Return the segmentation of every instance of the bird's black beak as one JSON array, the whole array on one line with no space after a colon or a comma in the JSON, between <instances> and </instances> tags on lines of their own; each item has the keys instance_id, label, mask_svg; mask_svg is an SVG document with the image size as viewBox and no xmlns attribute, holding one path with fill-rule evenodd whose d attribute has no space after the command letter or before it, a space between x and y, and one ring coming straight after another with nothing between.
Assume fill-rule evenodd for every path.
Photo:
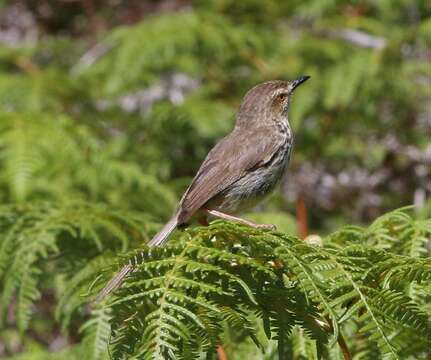
<instances>
[{"instance_id":1,"label":"bird's black beak","mask_svg":"<svg viewBox=\"0 0 431 360\"><path fill-rule=\"evenodd\" d=\"M301 84L303 83L310 78L310 76L304 75L295 80L291 82L291 91L292 91Z\"/></svg>"}]
</instances>

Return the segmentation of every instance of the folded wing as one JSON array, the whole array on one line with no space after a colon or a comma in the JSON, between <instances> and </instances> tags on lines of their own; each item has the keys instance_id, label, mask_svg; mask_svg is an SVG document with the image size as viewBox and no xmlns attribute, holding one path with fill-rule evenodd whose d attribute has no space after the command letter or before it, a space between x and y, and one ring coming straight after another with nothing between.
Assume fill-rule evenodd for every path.
<instances>
[{"instance_id":1,"label":"folded wing","mask_svg":"<svg viewBox=\"0 0 431 360\"><path fill-rule=\"evenodd\" d=\"M254 168L261 166L270 161L273 156L283 143L284 139L277 131L270 127L264 127L247 131L243 129L239 131L234 130L231 134L224 138L210 151L188 189L186 191L179 205L178 214L179 223L188 221L193 214L212 198L224 190Z\"/></svg>"}]
</instances>

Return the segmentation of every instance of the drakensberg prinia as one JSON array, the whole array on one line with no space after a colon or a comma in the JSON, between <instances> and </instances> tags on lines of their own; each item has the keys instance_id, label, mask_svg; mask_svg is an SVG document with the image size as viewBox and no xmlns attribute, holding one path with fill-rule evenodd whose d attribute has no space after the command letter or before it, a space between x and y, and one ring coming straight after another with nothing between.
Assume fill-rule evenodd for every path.
<instances>
[{"instance_id":1,"label":"drakensberg prinia","mask_svg":"<svg viewBox=\"0 0 431 360\"><path fill-rule=\"evenodd\" d=\"M218 142L208 154L182 198L174 215L149 243L150 246L159 246L165 243L170 235L178 226L188 224L193 218L203 223L210 216L232 220L255 227L272 227L265 224L257 224L231 215L254 206L273 190L285 172L288 165L293 144L293 135L288 119L288 107L294 91L298 86L307 80L310 76L302 76L293 81L274 80L262 83L249 90L241 103L232 132ZM122 281L133 269L132 265L126 265L106 286L97 297L101 299L121 285Z\"/></svg>"}]
</instances>

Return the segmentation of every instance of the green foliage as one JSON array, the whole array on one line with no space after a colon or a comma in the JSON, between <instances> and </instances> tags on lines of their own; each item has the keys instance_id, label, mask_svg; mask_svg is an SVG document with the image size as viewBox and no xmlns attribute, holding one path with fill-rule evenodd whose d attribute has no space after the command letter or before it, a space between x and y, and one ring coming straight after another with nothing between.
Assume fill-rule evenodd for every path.
<instances>
[{"instance_id":1,"label":"green foliage","mask_svg":"<svg viewBox=\"0 0 431 360\"><path fill-rule=\"evenodd\" d=\"M166 71L182 71L198 76L205 76L210 69L213 62L215 74L224 76L218 81L226 81L229 75L229 70L234 71L244 60L249 61L248 57L257 51L264 50L261 38L254 34L249 27L237 27L229 20L216 14L187 12L182 12L177 14L155 17L132 28L126 27L118 28L107 37L102 44L110 50L101 59L84 71L84 75L102 84L97 90L103 94L112 96L122 91L139 89L142 85L156 81ZM139 40L157 38L155 42L143 42ZM225 68L224 74L219 72L219 67ZM158 61L153 61L156 56Z\"/></svg>"},{"instance_id":2,"label":"green foliage","mask_svg":"<svg viewBox=\"0 0 431 360\"><path fill-rule=\"evenodd\" d=\"M162 359L171 358L196 358L213 352L226 336L226 329L232 329L253 340L258 347L263 347L256 330L256 324L261 322L267 338L278 341L278 358L308 358L332 358L329 351L344 338L353 354L361 352L362 342L367 342L370 352L374 345L382 357L396 359L429 355L431 332L430 311L426 304L430 300L429 283L431 276L431 263L428 259L410 255L408 246L401 251L387 248L386 243L375 240L383 237L390 242L407 243L418 238L431 236L430 220L419 222L413 220L406 210L401 209L383 216L368 228L345 228L324 239L324 247L314 246L282 233L269 233L223 222L215 222L207 228L189 229L163 248L137 250L128 257L137 268L114 296L97 305L87 327L111 327L112 338L100 337L94 345L95 350L110 346L112 358ZM416 347L409 347L411 336L415 336ZM100 325L100 313L107 323ZM404 235L412 229L411 237ZM422 242L421 254L426 245Z\"/></svg>"},{"instance_id":3,"label":"green foliage","mask_svg":"<svg viewBox=\"0 0 431 360\"><path fill-rule=\"evenodd\" d=\"M31 358L33 360L55 360L60 358L63 360L81 360L85 353L80 346L75 346L68 349L52 353L53 352L46 351L39 349L34 349L30 352L10 357L4 358L7 360L26 360Z\"/></svg>"},{"instance_id":4,"label":"green foliage","mask_svg":"<svg viewBox=\"0 0 431 360\"><path fill-rule=\"evenodd\" d=\"M1 1L0 45L0 356L14 359L215 358L215 347L222 345L230 359L344 359L340 346L344 341L355 359L429 359L431 300L429 244L431 230L430 163L429 147L431 12L429 1L259 1L255 0L75 2L66 6L47 1L41 6L22 0L17 8L14 1ZM292 79L306 73L313 78L295 94L288 115L295 131L296 147L286 181L269 201L245 217L278 226L278 233L263 232L219 221L206 228L191 228L176 235L165 249L149 249L144 244L168 217L211 146L233 127L234 114L244 93L256 83L276 78ZM92 303L94 296L119 267L130 260L137 268L118 291L100 305ZM304 200L311 232L321 235L298 241L294 200ZM414 202L418 207L387 212ZM159 11L171 7L179 7L180 11Z\"/></svg>"},{"instance_id":5,"label":"green foliage","mask_svg":"<svg viewBox=\"0 0 431 360\"><path fill-rule=\"evenodd\" d=\"M0 314L3 325L10 311L10 303L15 302L14 311L16 315L16 325L22 333L28 328L33 306L41 297L42 283L48 284L57 278L64 277L63 282L74 273L79 267L84 266L85 271L92 263L85 264L106 249L124 250L128 248L132 239L136 241L141 241L148 238L146 231L147 225L142 224L142 215L138 218L136 214L110 210L104 205L100 205L81 203L73 203L58 207L45 203L39 204L26 204L11 206L4 206L0 208L0 226L1 230L0 245L0 275L1 283ZM73 282L68 285L66 281L58 290L66 291L64 297L73 289ZM75 310L77 306L69 306L70 310ZM105 264L98 262L99 266Z\"/></svg>"},{"instance_id":6,"label":"green foliage","mask_svg":"<svg viewBox=\"0 0 431 360\"><path fill-rule=\"evenodd\" d=\"M145 247L123 256L124 260L118 264L111 249L125 249L148 238L142 215L109 210L106 206L74 203L58 207L45 203L4 206L1 210L0 256L2 285L2 316L5 320L13 302L15 315L13 322L23 334L31 325L34 305L40 302L44 284L57 283L58 294L57 317L66 329L72 329L77 319L88 316L88 303L103 285L100 272L106 280L123 265L131 261L136 269L119 290L99 304L92 303L91 317L80 329L83 339L79 351L93 359L152 358L200 358L214 353L217 346L232 341L245 345L249 339L269 357L282 359L327 359L340 358L339 344L346 341L351 353L366 358L380 357L398 359L430 355L431 322L430 291L431 263L426 255L426 239L431 237L431 220L414 220L405 208L383 215L367 228L348 226L326 237L322 246L281 233L273 233L218 221L205 228L196 228L180 233L165 247L149 249ZM271 343L278 348L274 353ZM245 349L252 349L250 342Z\"/></svg>"},{"instance_id":7,"label":"green foliage","mask_svg":"<svg viewBox=\"0 0 431 360\"><path fill-rule=\"evenodd\" d=\"M97 201L103 201L119 206L130 193L134 193L137 198L131 200L131 207L146 209L153 208L152 204L156 203L160 205L151 212L156 216L162 216L170 212L175 203L175 197L169 189L161 184L150 174L146 174L138 164L121 159L127 148L126 138L118 138L108 142L101 140L86 127L77 125L73 120L65 116L48 117L39 113L19 114L6 114L2 116L0 124L0 165L3 170L0 184L5 190L2 194L5 201L24 202L22 201L42 198L62 201L68 199L85 198Z\"/></svg>"}]
</instances>

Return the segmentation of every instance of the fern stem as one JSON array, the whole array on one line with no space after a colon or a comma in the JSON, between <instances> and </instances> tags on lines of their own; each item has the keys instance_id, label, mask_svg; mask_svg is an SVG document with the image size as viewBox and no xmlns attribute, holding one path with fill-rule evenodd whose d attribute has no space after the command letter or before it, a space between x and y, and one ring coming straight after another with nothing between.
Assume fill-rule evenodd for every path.
<instances>
[{"instance_id":1,"label":"fern stem","mask_svg":"<svg viewBox=\"0 0 431 360\"><path fill-rule=\"evenodd\" d=\"M218 345L217 347L217 351L218 359L221 360L228 360L228 358L224 349L222 345Z\"/></svg>"},{"instance_id":2,"label":"fern stem","mask_svg":"<svg viewBox=\"0 0 431 360\"><path fill-rule=\"evenodd\" d=\"M341 330L340 329L338 334L337 341L337 342L342 352L344 359L345 360L352 360L352 357L350 351L344 338L341 332ZM329 331L333 333L334 331L331 320L327 316L325 317L326 323L317 319L315 319L316 323L327 331Z\"/></svg>"},{"instance_id":3,"label":"fern stem","mask_svg":"<svg viewBox=\"0 0 431 360\"><path fill-rule=\"evenodd\" d=\"M190 239L185 245L182 251L176 258L175 264L173 265L172 269L165 274L166 282L165 286L165 290L162 296L159 301L159 310L161 314L165 311L166 301L166 297L174 281L173 275L177 272L179 266L182 265L182 261L184 258L188 250L188 247L192 239ZM161 335L160 328L158 328L155 341L156 342L155 349L158 355L163 356L162 351L163 347L163 342L161 339Z\"/></svg>"},{"instance_id":4,"label":"fern stem","mask_svg":"<svg viewBox=\"0 0 431 360\"><path fill-rule=\"evenodd\" d=\"M399 359L397 355L394 350L393 346L386 335L381 326L363 293L357 284L350 275L338 261L331 255L330 255L336 262L337 266L352 285L353 287L360 297L362 302L370 315L373 321L377 325L377 329L388 348L391 354L395 359Z\"/></svg>"},{"instance_id":5,"label":"fern stem","mask_svg":"<svg viewBox=\"0 0 431 360\"><path fill-rule=\"evenodd\" d=\"M352 357L346 342L340 330L339 335L337 341L339 345L342 352L343 356L345 360L352 360Z\"/></svg>"}]
</instances>

